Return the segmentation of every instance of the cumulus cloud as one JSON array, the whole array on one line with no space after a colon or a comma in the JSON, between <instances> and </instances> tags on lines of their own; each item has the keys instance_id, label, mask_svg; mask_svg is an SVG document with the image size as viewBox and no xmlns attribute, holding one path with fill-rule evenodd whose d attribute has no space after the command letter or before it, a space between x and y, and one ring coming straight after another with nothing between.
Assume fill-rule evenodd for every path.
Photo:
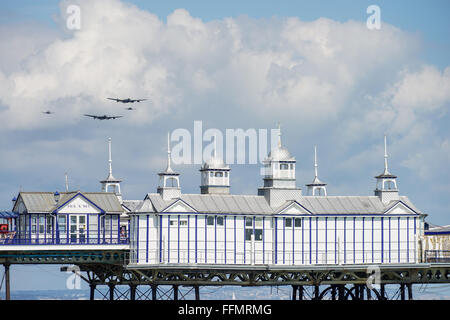
<instances>
[{"instance_id":1,"label":"cumulus cloud","mask_svg":"<svg viewBox=\"0 0 450 320\"><path fill-rule=\"evenodd\" d=\"M23 67L9 73L3 70L0 74L2 91L1 102L7 107L1 111L1 127L8 129L38 128L43 125L37 115L48 106L55 108L60 115L54 126L76 125L82 113L106 113L112 104L104 99L111 95L150 97L153 104L123 119L129 125L145 125L170 112L175 112L191 104L200 112L206 108L205 97L220 97L230 110L245 109L249 114L257 112L263 117L284 114L287 122L293 114L325 120L349 110L348 101L355 91L365 90L377 81L383 82L399 61L405 64L411 51L417 46L417 38L386 24L380 32L369 31L364 23L351 21L343 23L323 18L308 23L296 18L276 18L261 20L242 17L206 22L192 16L184 9L176 10L168 16L166 23L153 14L116 0L80 1L82 28L35 49L34 54L23 58ZM61 28L64 28L64 10L68 2L62 2Z\"/></svg>"}]
</instances>

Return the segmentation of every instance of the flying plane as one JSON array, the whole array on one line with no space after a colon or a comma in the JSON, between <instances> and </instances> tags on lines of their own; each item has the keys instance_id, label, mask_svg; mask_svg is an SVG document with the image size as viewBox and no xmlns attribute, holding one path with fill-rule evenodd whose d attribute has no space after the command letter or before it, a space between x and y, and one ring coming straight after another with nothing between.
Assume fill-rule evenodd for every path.
<instances>
[{"instance_id":1,"label":"flying plane","mask_svg":"<svg viewBox=\"0 0 450 320\"><path fill-rule=\"evenodd\" d=\"M125 108L125 110L129 110L129 111L133 110L137 110L135 108L129 107L127 108Z\"/></svg>"},{"instance_id":2,"label":"flying plane","mask_svg":"<svg viewBox=\"0 0 450 320\"><path fill-rule=\"evenodd\" d=\"M50 114L54 114L54 112L50 111L44 111L46 112L42 112L42 113L50 115Z\"/></svg>"},{"instance_id":3,"label":"flying plane","mask_svg":"<svg viewBox=\"0 0 450 320\"><path fill-rule=\"evenodd\" d=\"M145 101L148 99L134 99L128 98L124 99L112 98L108 98L106 99L112 100L117 102L126 103L131 103Z\"/></svg>"},{"instance_id":4,"label":"flying plane","mask_svg":"<svg viewBox=\"0 0 450 320\"><path fill-rule=\"evenodd\" d=\"M94 119L103 120L107 120L119 118L124 117L122 116L109 116L105 115L101 116L94 115L84 114L84 116L90 117Z\"/></svg>"}]
</instances>

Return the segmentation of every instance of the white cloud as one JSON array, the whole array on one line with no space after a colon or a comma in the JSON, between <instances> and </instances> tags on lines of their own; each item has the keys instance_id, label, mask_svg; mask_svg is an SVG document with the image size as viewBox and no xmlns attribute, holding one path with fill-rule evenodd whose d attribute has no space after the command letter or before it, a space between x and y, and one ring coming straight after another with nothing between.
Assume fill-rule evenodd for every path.
<instances>
[{"instance_id":1,"label":"white cloud","mask_svg":"<svg viewBox=\"0 0 450 320\"><path fill-rule=\"evenodd\" d=\"M104 99L110 95L151 97L152 104L122 120L129 125L144 125L169 112L182 109L186 105L195 105L199 113L208 108L203 99L206 95L219 97L231 109L244 108L250 113L258 112L263 116L275 116L285 109L286 121L294 114L324 121L348 110L348 101L355 91L373 91L366 85L388 76L376 74L383 69L394 75L398 68L393 68L398 61L408 60L408 55L417 45L417 39L387 24L378 32L369 31L363 23L351 21L343 23L324 18L305 23L297 18L277 18L259 20L243 17L204 22L183 9L176 10L168 16L166 24L153 14L116 0L88 1L80 0L82 26L80 30L54 41L27 59L25 66L9 74L0 73L0 80L4 88L1 99L8 109L0 111L0 127L8 129L38 128L44 125L37 116L47 106L54 106L63 116L57 116L54 126L65 126L67 122L73 125L80 121L82 113L110 113L111 102ZM63 2L61 9L64 14L67 2ZM62 13L60 25L64 26Z\"/></svg>"}]
</instances>

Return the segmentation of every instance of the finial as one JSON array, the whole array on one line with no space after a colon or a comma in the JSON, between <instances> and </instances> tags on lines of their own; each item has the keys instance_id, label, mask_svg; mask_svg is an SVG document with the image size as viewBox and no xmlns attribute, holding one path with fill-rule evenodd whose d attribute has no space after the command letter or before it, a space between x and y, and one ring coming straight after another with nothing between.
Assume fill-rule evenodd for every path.
<instances>
[{"instance_id":1,"label":"finial","mask_svg":"<svg viewBox=\"0 0 450 320\"><path fill-rule=\"evenodd\" d=\"M167 170L167 172L172 171L171 166L171 156L170 139L170 132L168 132L167 135L167 145L168 161L166 172Z\"/></svg>"},{"instance_id":2,"label":"finial","mask_svg":"<svg viewBox=\"0 0 450 320\"><path fill-rule=\"evenodd\" d=\"M111 144L111 138L108 138L108 142L109 158L109 175L112 176L112 161Z\"/></svg>"},{"instance_id":3,"label":"finial","mask_svg":"<svg viewBox=\"0 0 450 320\"><path fill-rule=\"evenodd\" d=\"M214 134L214 151L213 155L215 159L217 155L216 151L217 147L216 141L217 137L217 136L218 135Z\"/></svg>"},{"instance_id":4,"label":"finial","mask_svg":"<svg viewBox=\"0 0 450 320\"><path fill-rule=\"evenodd\" d=\"M318 178L318 171L317 156L317 148L318 147L314 146L314 162L315 174L315 178Z\"/></svg>"},{"instance_id":5,"label":"finial","mask_svg":"<svg viewBox=\"0 0 450 320\"><path fill-rule=\"evenodd\" d=\"M281 148L281 126L279 121L278 124L278 147Z\"/></svg>"},{"instance_id":6,"label":"finial","mask_svg":"<svg viewBox=\"0 0 450 320\"><path fill-rule=\"evenodd\" d=\"M384 174L389 174L388 167L388 162L387 145L387 138L385 134L384 136Z\"/></svg>"},{"instance_id":7,"label":"finial","mask_svg":"<svg viewBox=\"0 0 450 320\"><path fill-rule=\"evenodd\" d=\"M69 189L68 184L68 175L66 171L65 174L65 189L67 193Z\"/></svg>"}]
</instances>

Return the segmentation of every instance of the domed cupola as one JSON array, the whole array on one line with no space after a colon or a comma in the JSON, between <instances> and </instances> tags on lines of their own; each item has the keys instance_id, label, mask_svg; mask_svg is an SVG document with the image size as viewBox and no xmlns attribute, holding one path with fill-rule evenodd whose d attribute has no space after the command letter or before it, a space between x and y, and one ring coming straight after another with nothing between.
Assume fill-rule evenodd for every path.
<instances>
[{"instance_id":1,"label":"domed cupola","mask_svg":"<svg viewBox=\"0 0 450 320\"><path fill-rule=\"evenodd\" d=\"M229 194L230 184L230 167L223 162L222 158L217 156L216 151L216 136L214 139L214 153L212 157L206 161L202 166L200 170L201 174L201 194Z\"/></svg>"},{"instance_id":2,"label":"domed cupola","mask_svg":"<svg viewBox=\"0 0 450 320\"><path fill-rule=\"evenodd\" d=\"M263 176L264 186L258 189L258 194L265 196L271 206L281 205L286 199L292 200L301 194L301 189L296 187L296 180L295 171L296 159L290 153L287 148L283 147L281 141L281 130L279 126L278 131L278 146L272 150L263 162L262 174Z\"/></svg>"}]
</instances>

